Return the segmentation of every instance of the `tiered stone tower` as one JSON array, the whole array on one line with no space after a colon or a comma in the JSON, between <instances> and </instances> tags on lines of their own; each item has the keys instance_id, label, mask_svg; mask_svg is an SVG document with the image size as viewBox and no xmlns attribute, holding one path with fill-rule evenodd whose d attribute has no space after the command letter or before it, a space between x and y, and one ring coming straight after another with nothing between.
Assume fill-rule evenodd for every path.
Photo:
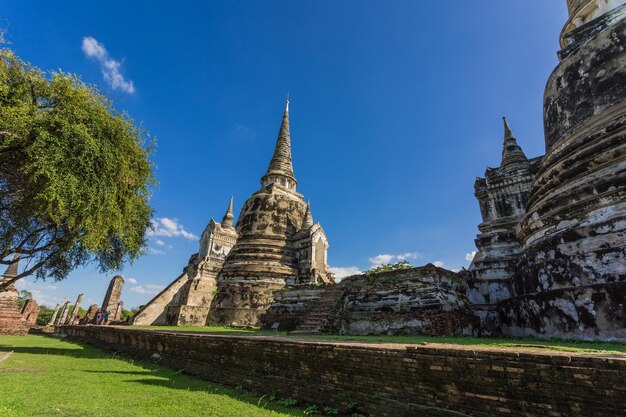
<instances>
[{"instance_id":1,"label":"tiered stone tower","mask_svg":"<svg viewBox=\"0 0 626 417\"><path fill-rule=\"evenodd\" d=\"M170 306L168 310L167 322L171 325L205 325L211 304L217 290L217 277L222 268L225 259L235 244L238 236L234 227L233 202L232 197L221 223L210 220L201 237L199 251L194 261L190 262L187 271L189 278L180 291L180 299L177 305Z\"/></svg>"},{"instance_id":2,"label":"tiered stone tower","mask_svg":"<svg viewBox=\"0 0 626 417\"><path fill-rule=\"evenodd\" d=\"M548 335L587 338L626 338L626 182L626 0L569 0L570 18L561 35L560 63L550 77L545 91L544 112L546 154L532 185L526 213L520 224L518 236L523 248L515 291L516 297L503 307L504 332L515 335Z\"/></svg>"},{"instance_id":3,"label":"tiered stone tower","mask_svg":"<svg viewBox=\"0 0 626 417\"><path fill-rule=\"evenodd\" d=\"M480 206L483 222L478 226L480 232L475 241L478 251L469 268L473 275L470 285L469 299L473 303L484 329L496 329L499 325L496 303L511 297L516 265L521 251L521 246L516 236L516 227L524 213L533 178L538 169L541 158L528 159L517 142L505 117L504 120L504 139L501 164L498 168L487 167L484 178L477 178L475 184L475 194ZM486 335L492 332L486 331Z\"/></svg>"},{"instance_id":4,"label":"tiered stone tower","mask_svg":"<svg viewBox=\"0 0 626 417\"><path fill-rule=\"evenodd\" d=\"M273 301L273 292L287 284L310 283L335 283L327 263L328 241L320 224L313 222L310 206L296 190L297 181L294 175L292 162L288 103L287 101L272 160L266 172L261 179L261 188L245 202L235 228L232 204L232 198L221 224L211 220L202 235L199 252L191 256L188 265L180 276L147 304L133 318L133 324L156 324L189 325L220 324L254 326L258 324L258 317L266 311Z\"/></svg>"},{"instance_id":5,"label":"tiered stone tower","mask_svg":"<svg viewBox=\"0 0 626 417\"><path fill-rule=\"evenodd\" d=\"M254 326L258 324L258 317L266 311L273 301L273 292L289 284L316 282L335 282L328 268L326 257L328 242L321 226L313 223L309 205L304 202L302 194L296 191L297 181L294 175L292 162L289 117L289 102L287 101L273 156L266 173L261 179L261 189L253 194L244 205L237 223L238 240L227 258L219 275L217 295L213 301L208 323L223 324L248 325Z\"/></svg>"}]
</instances>

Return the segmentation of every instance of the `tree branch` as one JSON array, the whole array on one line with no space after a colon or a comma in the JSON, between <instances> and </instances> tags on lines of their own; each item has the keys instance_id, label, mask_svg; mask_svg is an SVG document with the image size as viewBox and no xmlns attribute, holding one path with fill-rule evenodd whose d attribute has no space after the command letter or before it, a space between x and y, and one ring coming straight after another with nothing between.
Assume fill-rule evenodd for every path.
<instances>
[{"instance_id":1,"label":"tree branch","mask_svg":"<svg viewBox=\"0 0 626 417\"><path fill-rule=\"evenodd\" d=\"M41 267L53 257L56 253L53 252L37 263L30 268L10 279L6 280L0 282L0 292L5 291L8 287L12 285L20 279L33 274L35 271Z\"/></svg>"}]
</instances>

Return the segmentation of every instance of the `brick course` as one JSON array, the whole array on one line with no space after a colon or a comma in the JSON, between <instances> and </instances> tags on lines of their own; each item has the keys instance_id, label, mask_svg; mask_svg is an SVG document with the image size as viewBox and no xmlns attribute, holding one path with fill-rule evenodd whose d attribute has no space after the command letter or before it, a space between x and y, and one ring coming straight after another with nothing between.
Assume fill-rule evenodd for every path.
<instances>
[{"instance_id":1,"label":"brick course","mask_svg":"<svg viewBox=\"0 0 626 417\"><path fill-rule=\"evenodd\" d=\"M145 358L157 352L161 355L163 364L191 375L225 385L240 386L261 394L273 393L282 398L293 398L303 403L342 408L356 402L354 410L370 416L440 416L469 415L483 416L498 415L535 416L589 416L626 415L626 358L613 355L586 355L464 347L375 344L288 340L279 337L206 335L129 329L120 327L62 326L60 330L71 337Z\"/></svg>"}]
</instances>

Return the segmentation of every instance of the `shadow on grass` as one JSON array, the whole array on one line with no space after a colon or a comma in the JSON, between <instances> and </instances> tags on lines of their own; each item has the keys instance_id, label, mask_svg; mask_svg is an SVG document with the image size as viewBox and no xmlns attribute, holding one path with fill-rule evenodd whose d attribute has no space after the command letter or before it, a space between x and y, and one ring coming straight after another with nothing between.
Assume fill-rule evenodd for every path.
<instances>
[{"instance_id":1,"label":"shadow on grass","mask_svg":"<svg viewBox=\"0 0 626 417\"><path fill-rule=\"evenodd\" d=\"M254 406L259 407L270 412L279 412L291 416L304 416L303 412L292 408L286 408L270 401L271 393L261 394L244 391L235 391L234 389L218 385L205 381L181 375L150 374L157 378L145 379L125 380L125 382L130 382L153 387L161 387L185 391L197 391L206 393L211 395L226 396L238 401L247 403Z\"/></svg>"},{"instance_id":2,"label":"shadow on grass","mask_svg":"<svg viewBox=\"0 0 626 417\"><path fill-rule=\"evenodd\" d=\"M7 352L14 351L15 353L19 353L39 355L71 356L81 358L92 358L97 359L109 358L112 356L98 351L93 348L81 349L48 348L38 347L24 347L2 344L0 344L0 352Z\"/></svg>"},{"instance_id":3,"label":"shadow on grass","mask_svg":"<svg viewBox=\"0 0 626 417\"><path fill-rule=\"evenodd\" d=\"M155 375L152 371L148 370L142 371L113 371L109 370L105 371L91 370L84 370L83 372L89 373L108 374L131 375L135 375L150 376ZM135 365L142 366L142 364L137 364ZM121 358L122 361L125 358Z\"/></svg>"},{"instance_id":4,"label":"shadow on grass","mask_svg":"<svg viewBox=\"0 0 626 417\"><path fill-rule=\"evenodd\" d=\"M211 382L199 379L183 374L179 371L175 371L160 364L156 364L114 351L106 346L96 346L78 341L66 339L62 341L72 344L76 349L53 347L19 346L6 343L0 345L0 353L12 351L17 354L46 355L53 355L69 357L80 359L113 359L132 364L141 369L136 371L114 370L91 370L85 369L81 372L96 374L115 374L120 375L120 381L146 386L153 386L184 391L202 392L207 394L225 396L237 401L261 408L269 412L279 412L289 416L304 416L301 411L279 405L268 401L269 396L260 397L253 393L218 385ZM56 337L45 335L36 335L40 337L60 341ZM124 379L124 375L129 377L132 379Z\"/></svg>"}]
</instances>

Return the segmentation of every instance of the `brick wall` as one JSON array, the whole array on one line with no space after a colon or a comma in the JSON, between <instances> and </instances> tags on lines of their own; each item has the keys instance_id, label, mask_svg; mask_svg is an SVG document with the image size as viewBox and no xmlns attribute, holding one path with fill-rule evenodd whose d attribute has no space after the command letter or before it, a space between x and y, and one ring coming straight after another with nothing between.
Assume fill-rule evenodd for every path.
<instances>
[{"instance_id":1,"label":"brick wall","mask_svg":"<svg viewBox=\"0 0 626 417\"><path fill-rule=\"evenodd\" d=\"M300 404L312 404L343 409L351 403L357 404L352 411L371 416L454 416L458 415L573 416L611 416L626 415L626 357L577 355L561 353L526 352L460 347L420 346L299 341L257 336L253 337L171 333L113 327L77 326L64 326L59 329L73 338L124 351L138 357L148 357L154 353L161 354L163 364L191 375L226 385L243 387L261 394L273 393L279 397L297 399Z\"/></svg>"}]
</instances>

